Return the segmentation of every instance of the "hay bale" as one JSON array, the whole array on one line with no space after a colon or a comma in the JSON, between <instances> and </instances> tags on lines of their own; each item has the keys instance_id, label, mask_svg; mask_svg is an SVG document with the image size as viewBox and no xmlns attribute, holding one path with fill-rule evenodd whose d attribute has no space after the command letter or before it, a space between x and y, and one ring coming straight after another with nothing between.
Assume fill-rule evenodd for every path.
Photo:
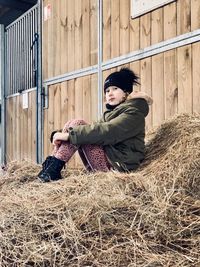
<instances>
[{"instance_id":1,"label":"hay bale","mask_svg":"<svg viewBox=\"0 0 200 267\"><path fill-rule=\"evenodd\" d=\"M148 136L148 140L146 152L146 160L138 171L129 174L115 173L87 173L77 170L68 170L64 172L65 179L55 182L44 184L37 181L35 177L39 170L39 166L25 162L14 162L9 165L7 171L0 181L0 266L97 266L164 267L169 266L178 267L197 267L200 263L199 253L200 249L200 194L200 116L181 115L166 122Z\"/></svg>"}]
</instances>

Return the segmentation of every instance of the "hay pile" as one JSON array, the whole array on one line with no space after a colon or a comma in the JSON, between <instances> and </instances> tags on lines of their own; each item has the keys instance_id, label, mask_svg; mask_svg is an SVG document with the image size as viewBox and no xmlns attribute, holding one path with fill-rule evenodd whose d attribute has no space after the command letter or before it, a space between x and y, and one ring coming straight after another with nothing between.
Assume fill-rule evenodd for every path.
<instances>
[{"instance_id":1,"label":"hay pile","mask_svg":"<svg viewBox=\"0 0 200 267\"><path fill-rule=\"evenodd\" d=\"M146 160L138 171L130 174L104 173L86 174L80 171L65 171L66 179L52 183L43 184L35 179L39 166L28 163L13 162L6 173L0 180L0 266L49 266L85 266L156 267L195 267L200 266L200 130L200 116L181 115L163 124L159 129L149 135Z\"/></svg>"}]
</instances>

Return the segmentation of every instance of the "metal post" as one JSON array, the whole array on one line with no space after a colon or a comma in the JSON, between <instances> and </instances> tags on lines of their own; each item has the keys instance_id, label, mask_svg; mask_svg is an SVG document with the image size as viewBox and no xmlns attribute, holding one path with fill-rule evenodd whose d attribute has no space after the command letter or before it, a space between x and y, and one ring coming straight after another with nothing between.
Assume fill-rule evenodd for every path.
<instances>
[{"instance_id":1,"label":"metal post","mask_svg":"<svg viewBox=\"0 0 200 267\"><path fill-rule=\"evenodd\" d=\"M38 17L37 15L38 23L38 32L37 30L38 35L38 39L37 46L38 44L37 59L37 114L36 119L37 117L36 127L37 127L36 131L37 149L36 148L37 154L37 163L41 163L43 159L43 105L42 100L43 102L42 91L42 0L38 0Z\"/></svg>"},{"instance_id":2,"label":"metal post","mask_svg":"<svg viewBox=\"0 0 200 267\"><path fill-rule=\"evenodd\" d=\"M102 54L103 49L102 40L103 33L102 28L102 18L103 14L102 9L102 0L98 0L98 118L100 118L102 114L103 110L102 104L103 100L102 93L102 63L103 59Z\"/></svg>"},{"instance_id":3,"label":"metal post","mask_svg":"<svg viewBox=\"0 0 200 267\"><path fill-rule=\"evenodd\" d=\"M5 106L6 108L5 95L5 34L4 25L0 25L0 82L1 100L1 136L1 141L0 139L1 145L1 164L5 164L6 162L6 120L5 116L6 112Z\"/></svg>"}]
</instances>

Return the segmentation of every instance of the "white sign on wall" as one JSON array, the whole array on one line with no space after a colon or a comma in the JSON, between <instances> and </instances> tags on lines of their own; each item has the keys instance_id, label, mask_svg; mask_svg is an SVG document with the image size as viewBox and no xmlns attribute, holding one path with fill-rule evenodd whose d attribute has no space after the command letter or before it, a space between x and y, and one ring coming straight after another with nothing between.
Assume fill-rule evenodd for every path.
<instances>
[{"instance_id":1,"label":"white sign on wall","mask_svg":"<svg viewBox=\"0 0 200 267\"><path fill-rule=\"evenodd\" d=\"M22 94L23 99L22 97L23 101L22 100L23 103L23 109L27 109L28 107L28 93L26 92Z\"/></svg>"},{"instance_id":2,"label":"white sign on wall","mask_svg":"<svg viewBox=\"0 0 200 267\"><path fill-rule=\"evenodd\" d=\"M46 21L51 18L51 5L49 4L45 6L44 5L43 17L44 21Z\"/></svg>"},{"instance_id":3,"label":"white sign on wall","mask_svg":"<svg viewBox=\"0 0 200 267\"><path fill-rule=\"evenodd\" d=\"M134 18L144 14L150 11L165 5L171 2L177 1L175 0L131 0L131 17Z\"/></svg>"}]
</instances>

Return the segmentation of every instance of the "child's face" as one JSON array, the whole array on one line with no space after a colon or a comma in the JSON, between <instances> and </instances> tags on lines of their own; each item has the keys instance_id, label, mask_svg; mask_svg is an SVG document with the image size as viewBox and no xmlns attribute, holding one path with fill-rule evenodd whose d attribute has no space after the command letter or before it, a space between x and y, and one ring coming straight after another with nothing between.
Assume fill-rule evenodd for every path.
<instances>
[{"instance_id":1,"label":"child's face","mask_svg":"<svg viewBox=\"0 0 200 267\"><path fill-rule=\"evenodd\" d=\"M112 105L116 105L122 102L126 99L126 94L123 90L118 87L114 86L111 86L107 88L105 92L106 102L108 104Z\"/></svg>"}]
</instances>

